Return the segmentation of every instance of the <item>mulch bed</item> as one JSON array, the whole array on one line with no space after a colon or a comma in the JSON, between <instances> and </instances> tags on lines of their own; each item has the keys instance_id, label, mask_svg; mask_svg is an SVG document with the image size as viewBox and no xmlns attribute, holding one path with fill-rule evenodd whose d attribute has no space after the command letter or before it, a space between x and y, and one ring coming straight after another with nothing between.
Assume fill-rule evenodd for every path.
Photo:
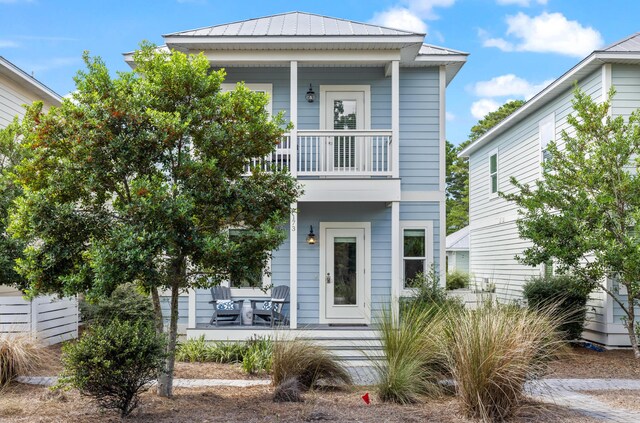
<instances>
[{"instance_id":1,"label":"mulch bed","mask_svg":"<svg viewBox=\"0 0 640 423\"><path fill-rule=\"evenodd\" d=\"M574 378L583 379L588 378L619 379L640 379L640 360L634 358L632 350L610 350L603 352L598 352L581 347L572 348L568 356L564 359L550 364L549 373L544 377L553 378Z\"/></svg>"},{"instance_id":2,"label":"mulch bed","mask_svg":"<svg viewBox=\"0 0 640 423\"><path fill-rule=\"evenodd\" d=\"M640 411L640 391L636 390L628 390L606 391L595 390L593 391L581 391L581 392L594 397L598 400L603 402L615 408L620 409L620 408L633 411Z\"/></svg>"},{"instance_id":3,"label":"mulch bed","mask_svg":"<svg viewBox=\"0 0 640 423\"><path fill-rule=\"evenodd\" d=\"M127 421L132 422L175 423L198 422L306 422L322 421L343 422L418 422L429 421L451 423L469 422L460 414L458 402L452 398L427 399L425 403L409 405L383 404L374 397L371 405L366 405L360 397L365 392L365 388L342 391L317 391L306 393L304 403L275 403L271 400L273 388L268 385L248 388L235 388L225 387L190 389L176 389L173 399L160 398L151 392L143 394L141 404ZM46 388L19 384L13 384L0 395L0 420L4 423L41 422L65 422L84 423L121 421L116 412L99 410L96 405L74 391L62 392L53 392ZM530 404L512 421L517 422L559 422L590 423L595 421L564 408Z\"/></svg>"}]
</instances>

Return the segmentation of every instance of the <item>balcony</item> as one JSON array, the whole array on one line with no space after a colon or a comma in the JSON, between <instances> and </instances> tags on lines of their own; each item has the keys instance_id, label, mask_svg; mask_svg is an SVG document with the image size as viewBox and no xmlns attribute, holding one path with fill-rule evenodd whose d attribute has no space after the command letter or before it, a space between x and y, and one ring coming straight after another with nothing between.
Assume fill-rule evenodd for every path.
<instances>
[{"instance_id":1,"label":"balcony","mask_svg":"<svg viewBox=\"0 0 640 423\"><path fill-rule=\"evenodd\" d=\"M270 156L252 160L246 167L247 174L253 167L260 166L265 172L272 169L281 170L287 168L299 177L318 177L355 178L392 177L392 152L391 148L392 136L392 130L348 130L334 131L312 130L298 130L295 145L292 145L291 136L286 134L276 149ZM295 169L290 166L293 159L296 164Z\"/></svg>"}]
</instances>

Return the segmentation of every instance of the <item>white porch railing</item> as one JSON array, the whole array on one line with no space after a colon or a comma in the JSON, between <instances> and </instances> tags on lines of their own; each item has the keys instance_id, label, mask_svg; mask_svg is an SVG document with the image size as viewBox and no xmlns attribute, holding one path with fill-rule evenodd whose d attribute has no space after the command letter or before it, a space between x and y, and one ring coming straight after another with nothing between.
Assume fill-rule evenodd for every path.
<instances>
[{"instance_id":1,"label":"white porch railing","mask_svg":"<svg viewBox=\"0 0 640 423\"><path fill-rule=\"evenodd\" d=\"M292 156L295 154L298 176L343 176L347 177L392 176L391 130L345 130L339 131L299 130L296 144L293 150L290 135L285 135L275 151L269 157L253 160L247 166L247 171L256 166L260 166L262 170L267 171L272 169L281 170L288 167Z\"/></svg>"}]
</instances>

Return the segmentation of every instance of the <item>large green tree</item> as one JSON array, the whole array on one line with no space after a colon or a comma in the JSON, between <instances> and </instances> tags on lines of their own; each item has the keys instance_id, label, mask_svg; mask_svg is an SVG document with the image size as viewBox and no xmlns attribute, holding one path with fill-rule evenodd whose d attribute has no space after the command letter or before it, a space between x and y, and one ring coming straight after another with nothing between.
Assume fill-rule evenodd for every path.
<instances>
[{"instance_id":1,"label":"large green tree","mask_svg":"<svg viewBox=\"0 0 640 423\"><path fill-rule=\"evenodd\" d=\"M489 113L475 125L471 129L468 139L456 146L446 140L446 207L447 235L457 231L469 224L469 170L468 159L457 155L472 142L476 140L519 108L526 103L521 100L512 100L501 106L498 110Z\"/></svg>"},{"instance_id":2,"label":"large green tree","mask_svg":"<svg viewBox=\"0 0 640 423\"><path fill-rule=\"evenodd\" d=\"M521 237L532 241L533 245L525 250L519 258L524 264L535 265L553 260L560 272L570 273L578 277L587 288L594 289L600 287L619 305L626 315L625 323L636 358L640 358L637 335L635 331L636 307L640 298L640 194L640 111L633 112L626 120L623 116L611 117L610 108L615 91L611 91L606 102L598 103L576 87L573 103L574 112L567 119L573 130L562 132L561 143L551 142L548 147L549 157L543 164L543 177L532 186L512 180L519 191L504 197L520 206L520 216L517 222ZM626 297L605 282L607 278L616 279L627 291Z\"/></svg>"},{"instance_id":3,"label":"large green tree","mask_svg":"<svg viewBox=\"0 0 640 423\"><path fill-rule=\"evenodd\" d=\"M271 252L287 238L283 227L300 192L297 182L286 172L263 172L256 168L248 176L245 169L251 158L270 156L287 128L282 115L270 116L266 110L268 95L250 91L240 83L233 92L220 92L225 72L212 70L205 56L161 51L146 43L134 56L135 69L112 78L102 60L85 55L86 70L78 73L73 98L45 114L37 104L29 109L25 118L24 148L31 153L18 168L17 177L25 191L16 201L9 228L14 237L28 244L16 268L26 281L22 288L32 295L44 292L71 294L107 295L122 282L136 281L151 292L156 314L158 330L162 330L158 290L171 291L167 366L159 379L158 394L171 397L177 332L178 294L185 289L210 287L233 274L241 279L264 267ZM229 237L229 228L244 228L240 236Z\"/></svg>"}]
</instances>

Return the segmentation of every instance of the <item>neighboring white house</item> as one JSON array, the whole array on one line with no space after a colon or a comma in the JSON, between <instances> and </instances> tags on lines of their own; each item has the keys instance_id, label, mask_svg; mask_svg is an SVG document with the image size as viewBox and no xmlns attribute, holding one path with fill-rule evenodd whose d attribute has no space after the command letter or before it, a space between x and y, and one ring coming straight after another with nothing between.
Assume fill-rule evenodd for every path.
<instances>
[{"instance_id":1,"label":"neighboring white house","mask_svg":"<svg viewBox=\"0 0 640 423\"><path fill-rule=\"evenodd\" d=\"M273 253L270 275L242 286L231 281L232 295L239 299L270 298L259 289L268 284L290 286L291 295L287 311L291 330L314 327L314 333L331 332L338 335L361 336L384 308L398 305L398 298L409 291L404 282L434 263L441 273L445 271L445 89L465 63L468 54L423 43L425 34L300 12L292 12L164 35L166 47L189 53L204 52L214 69L225 68L227 76L223 89L232 89L236 82L244 81L249 88L270 94L272 113L283 111L293 126L270 160L286 168L303 184L304 194L292 208L287 241ZM250 332L217 329L208 325L213 311L209 290L194 290L180 299L180 318L189 337L204 335L209 339L247 338ZM306 242L312 228L318 242ZM124 59L131 63L132 55L127 53Z\"/></svg>"},{"instance_id":2,"label":"neighboring white house","mask_svg":"<svg viewBox=\"0 0 640 423\"><path fill-rule=\"evenodd\" d=\"M469 273L469 226L467 226L447 236L446 241L447 272L459 271L460 272Z\"/></svg>"},{"instance_id":3,"label":"neighboring white house","mask_svg":"<svg viewBox=\"0 0 640 423\"><path fill-rule=\"evenodd\" d=\"M78 311L76 299L59 299L49 296L38 297L32 301L24 300L20 291L8 286L0 284L0 333L18 333L29 332L34 333L44 344L52 344L77 336L78 318ZM52 106L57 106L61 104L62 98L49 88L4 58L0 56L0 128L4 128L17 116L23 117L25 109L21 106L38 101L43 101L45 110Z\"/></svg>"},{"instance_id":4,"label":"neighboring white house","mask_svg":"<svg viewBox=\"0 0 640 423\"><path fill-rule=\"evenodd\" d=\"M480 283L495 283L498 298L504 300L520 298L523 284L530 278L542 274L544 266L531 267L520 264L514 257L532 244L520 238L516 227L517 207L499 197L497 192L514 193L510 178L515 177L522 183L532 183L541 176L541 163L549 140L559 140L562 130L572 131L566 120L572 110L572 90L575 82L596 101L603 101L612 85L618 90L612 104L612 116L627 116L640 106L640 34L635 34L601 50L595 51L539 93L518 110L462 151L460 155L469 158L470 194L470 271ZM589 304L584 337L611 346L624 346L630 343L622 322L623 312L604 292L595 292Z\"/></svg>"}]
</instances>

